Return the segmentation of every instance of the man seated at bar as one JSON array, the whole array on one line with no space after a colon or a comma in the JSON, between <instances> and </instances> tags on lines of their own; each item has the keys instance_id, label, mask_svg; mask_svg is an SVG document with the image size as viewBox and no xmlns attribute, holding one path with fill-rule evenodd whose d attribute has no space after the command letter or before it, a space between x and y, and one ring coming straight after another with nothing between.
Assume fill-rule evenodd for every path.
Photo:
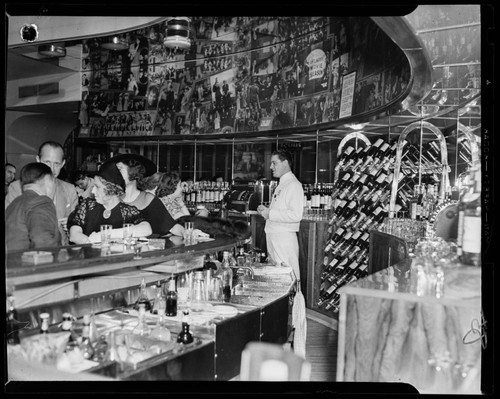
<instances>
[{"instance_id":1,"label":"man seated at bar","mask_svg":"<svg viewBox=\"0 0 500 399\"><path fill-rule=\"evenodd\" d=\"M93 196L92 192L94 184L94 180L87 172L83 171L79 171L76 173L75 182L76 190L79 198L83 199L88 198Z\"/></svg>"},{"instance_id":2,"label":"man seated at bar","mask_svg":"<svg viewBox=\"0 0 500 399\"><path fill-rule=\"evenodd\" d=\"M56 187L55 179L49 166L42 163L29 163L21 169L21 180L22 194L14 199L6 209L5 230L7 251L59 246L61 240L55 206L53 200Z\"/></svg>"},{"instance_id":3,"label":"man seated at bar","mask_svg":"<svg viewBox=\"0 0 500 399\"><path fill-rule=\"evenodd\" d=\"M75 186L58 178L59 175L66 162L64 158L64 150L60 143L52 141L46 141L40 145L36 158L36 162L40 162L49 166L55 179L56 186L53 200L56 208L56 212L60 225L60 231L62 235L63 244L66 244L66 236L63 230L63 225L66 225L67 219L71 212L75 209L78 204L78 198ZM22 190L20 181L14 181L9 186L8 192L5 198L5 208L17 197L21 195Z\"/></svg>"},{"instance_id":4,"label":"man seated at bar","mask_svg":"<svg viewBox=\"0 0 500 399\"><path fill-rule=\"evenodd\" d=\"M100 225L112 225L111 238L123 238L123 224L128 223L134 224L132 234L135 237L142 237L149 236L152 232L151 227L142 214L136 207L124 203L120 200L125 194L125 182L115 163L104 163L94 179L94 187L92 191L95 198L85 198L68 220L68 225L70 236L70 241L76 244L81 244L101 242Z\"/></svg>"},{"instance_id":5,"label":"man seated at bar","mask_svg":"<svg viewBox=\"0 0 500 399\"><path fill-rule=\"evenodd\" d=\"M126 185L125 194L122 200L125 203L137 207L142 213L151 226L153 235L158 236L163 236L170 233L179 236L183 236L184 228L174 220L158 197L151 193L141 189L144 178L153 174L156 172L156 167L152 161L142 156L135 154L120 154L106 161L106 163L114 162L122 174Z\"/></svg>"}]
</instances>

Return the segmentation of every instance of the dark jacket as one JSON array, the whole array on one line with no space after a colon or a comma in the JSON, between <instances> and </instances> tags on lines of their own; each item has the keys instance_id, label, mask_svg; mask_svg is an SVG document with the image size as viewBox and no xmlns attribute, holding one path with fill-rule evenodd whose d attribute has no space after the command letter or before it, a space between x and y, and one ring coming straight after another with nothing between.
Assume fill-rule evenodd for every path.
<instances>
[{"instance_id":1,"label":"dark jacket","mask_svg":"<svg viewBox=\"0 0 500 399\"><path fill-rule=\"evenodd\" d=\"M14 199L10 205L6 209L5 229L6 235L6 248L8 251L19 250L24 250L43 247L52 247L60 245L60 235L54 202L48 197L44 195L40 195L32 190L25 190L22 195Z\"/></svg>"}]
</instances>

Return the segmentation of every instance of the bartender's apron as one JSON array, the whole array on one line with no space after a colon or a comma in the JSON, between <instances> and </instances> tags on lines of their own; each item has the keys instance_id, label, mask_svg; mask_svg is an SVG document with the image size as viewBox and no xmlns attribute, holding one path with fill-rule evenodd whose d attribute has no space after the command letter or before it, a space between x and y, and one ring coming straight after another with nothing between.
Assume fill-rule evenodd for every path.
<instances>
[{"instance_id":1,"label":"bartender's apron","mask_svg":"<svg viewBox=\"0 0 500 399\"><path fill-rule=\"evenodd\" d=\"M268 253L271 262L279 266L283 264L292 268L295 273L297 279L300 280L299 257L299 249L297 232L282 232L278 233L266 233L266 241Z\"/></svg>"}]
</instances>

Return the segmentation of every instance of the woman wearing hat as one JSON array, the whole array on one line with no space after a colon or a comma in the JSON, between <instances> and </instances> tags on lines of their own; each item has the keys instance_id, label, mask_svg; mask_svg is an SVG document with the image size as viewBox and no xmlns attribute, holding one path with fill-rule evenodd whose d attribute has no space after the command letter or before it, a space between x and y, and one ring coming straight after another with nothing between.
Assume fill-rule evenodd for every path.
<instances>
[{"instance_id":1,"label":"woman wearing hat","mask_svg":"<svg viewBox=\"0 0 500 399\"><path fill-rule=\"evenodd\" d=\"M109 224L113 226L111 234L111 238L119 238L123 237L123 223L134 223L133 232L133 237L142 237L149 236L152 231L151 227L142 214L136 207L124 203L120 200L125 194L125 181L115 163L105 163L101 167L94 179L94 185L92 192L95 198L87 198L82 201L68 219L68 224L70 239L74 244L80 244L100 242L101 238L100 231L100 226L104 224Z\"/></svg>"},{"instance_id":2,"label":"woman wearing hat","mask_svg":"<svg viewBox=\"0 0 500 399\"><path fill-rule=\"evenodd\" d=\"M105 162L114 162L120 171L126 184L125 195L121 200L125 203L137 207L142 213L151 226L153 234L161 236L171 233L172 234L182 236L184 230L183 226L177 224L158 197L151 193L142 190L142 185L145 177L153 175L156 171L156 167L152 161L139 155L133 154L121 154L112 158Z\"/></svg>"}]
</instances>

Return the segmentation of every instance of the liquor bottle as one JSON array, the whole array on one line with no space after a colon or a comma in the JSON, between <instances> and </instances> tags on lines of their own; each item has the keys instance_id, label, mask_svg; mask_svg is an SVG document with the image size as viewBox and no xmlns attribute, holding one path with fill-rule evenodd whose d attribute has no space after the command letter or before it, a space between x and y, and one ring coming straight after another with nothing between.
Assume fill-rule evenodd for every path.
<instances>
[{"instance_id":1,"label":"liquor bottle","mask_svg":"<svg viewBox=\"0 0 500 399\"><path fill-rule=\"evenodd\" d=\"M171 333L169 329L165 326L164 315L160 314L158 318L157 324L152 330L150 336L151 338L156 339L162 341L170 341L171 339Z\"/></svg>"},{"instance_id":2,"label":"liquor bottle","mask_svg":"<svg viewBox=\"0 0 500 399\"><path fill-rule=\"evenodd\" d=\"M71 345L73 343L77 341L78 337L73 328L73 316L68 312L64 312L62 316L61 330L70 333L70 335L68 339L68 343Z\"/></svg>"},{"instance_id":3,"label":"liquor bottle","mask_svg":"<svg viewBox=\"0 0 500 399\"><path fill-rule=\"evenodd\" d=\"M165 312L166 316L173 317L177 315L177 301L176 282L174 278L171 278L168 282L168 289L166 294L165 303Z\"/></svg>"},{"instance_id":4,"label":"liquor bottle","mask_svg":"<svg viewBox=\"0 0 500 399\"><path fill-rule=\"evenodd\" d=\"M49 317L50 317L49 313L48 313L45 312L40 314L41 324L40 334L48 334L49 326Z\"/></svg>"},{"instance_id":5,"label":"liquor bottle","mask_svg":"<svg viewBox=\"0 0 500 399\"><path fill-rule=\"evenodd\" d=\"M229 302L231 297L232 284L233 276L233 272L230 264L229 255L228 251L224 251L224 256L222 264L222 280L223 290L224 302ZM227 252L227 257L226 255Z\"/></svg>"},{"instance_id":6,"label":"liquor bottle","mask_svg":"<svg viewBox=\"0 0 500 399\"><path fill-rule=\"evenodd\" d=\"M137 335L144 336L149 336L151 332L151 328L148 325L146 321L146 307L144 303L140 303L139 305L138 324L133 328L132 333Z\"/></svg>"},{"instance_id":7,"label":"liquor bottle","mask_svg":"<svg viewBox=\"0 0 500 399\"><path fill-rule=\"evenodd\" d=\"M238 247L238 253L236 257L236 262L238 266L239 267L243 267L245 263L245 255L244 248L245 247L242 246Z\"/></svg>"},{"instance_id":8,"label":"liquor bottle","mask_svg":"<svg viewBox=\"0 0 500 399\"><path fill-rule=\"evenodd\" d=\"M14 295L10 293L7 297L7 304L6 323L7 329L6 327L6 332L7 344L11 345L15 345L20 344L19 332L18 321L18 316L16 308L15 310Z\"/></svg>"},{"instance_id":9,"label":"liquor bottle","mask_svg":"<svg viewBox=\"0 0 500 399\"><path fill-rule=\"evenodd\" d=\"M187 312L183 312L184 314L182 320L182 328L180 333L178 334L177 339L177 343L185 344L189 344L193 342L194 340L193 336L190 331L189 318L189 313Z\"/></svg>"},{"instance_id":10,"label":"liquor bottle","mask_svg":"<svg viewBox=\"0 0 500 399\"><path fill-rule=\"evenodd\" d=\"M82 339L79 348L84 358L88 360L92 359L94 355L94 351L93 344L90 337L90 314L85 314L83 320Z\"/></svg>"},{"instance_id":11,"label":"liquor bottle","mask_svg":"<svg viewBox=\"0 0 500 399\"><path fill-rule=\"evenodd\" d=\"M460 259L462 263L469 265L481 266L481 171L476 169L473 173L474 178L472 182L472 190L464 195L459 208L459 227L461 227L461 242L460 246L461 250Z\"/></svg>"},{"instance_id":12,"label":"liquor bottle","mask_svg":"<svg viewBox=\"0 0 500 399\"><path fill-rule=\"evenodd\" d=\"M364 149L361 145L355 151L350 153L349 157L345 159L344 164L340 165L344 170L355 167L358 163L362 163L362 159L360 159L361 154L363 153Z\"/></svg>"},{"instance_id":13,"label":"liquor bottle","mask_svg":"<svg viewBox=\"0 0 500 399\"><path fill-rule=\"evenodd\" d=\"M140 291L139 296L136 301L134 307L135 310L139 310L140 303L145 305L145 310L150 312L152 308L151 303L151 302L148 297L146 289L146 285L145 280L143 277L140 286Z\"/></svg>"}]
</instances>

